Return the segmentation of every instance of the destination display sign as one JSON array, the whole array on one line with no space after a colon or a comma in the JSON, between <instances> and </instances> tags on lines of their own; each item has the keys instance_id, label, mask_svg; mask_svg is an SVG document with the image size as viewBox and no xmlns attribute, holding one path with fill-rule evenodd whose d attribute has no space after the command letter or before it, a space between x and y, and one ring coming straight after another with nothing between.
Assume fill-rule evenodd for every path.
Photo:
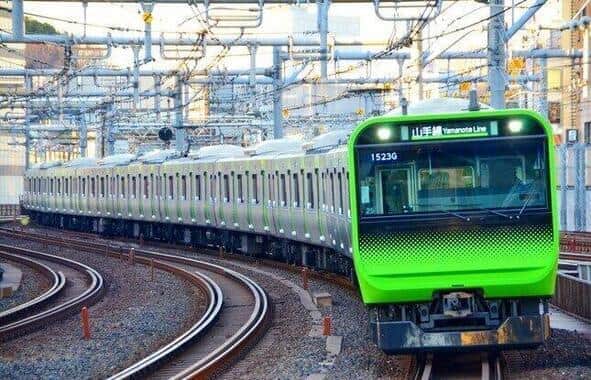
<instances>
[{"instance_id":1,"label":"destination display sign","mask_svg":"<svg viewBox=\"0 0 591 380\"><path fill-rule=\"evenodd\" d=\"M410 128L410 141L424 140L447 139L474 137L487 137L497 135L497 129L496 122L473 122L467 123L455 123L450 125L440 124L414 126Z\"/></svg>"}]
</instances>

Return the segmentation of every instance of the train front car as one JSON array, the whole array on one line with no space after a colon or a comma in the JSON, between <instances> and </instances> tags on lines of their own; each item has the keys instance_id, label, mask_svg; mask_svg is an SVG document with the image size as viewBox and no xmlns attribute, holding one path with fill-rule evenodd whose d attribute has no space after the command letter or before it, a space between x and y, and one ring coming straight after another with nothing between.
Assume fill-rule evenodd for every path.
<instances>
[{"instance_id":1,"label":"train front car","mask_svg":"<svg viewBox=\"0 0 591 380\"><path fill-rule=\"evenodd\" d=\"M354 130L349 142L349 157L354 265L362 296L369 309L373 339L386 353L398 353L455 349L502 349L540 345L550 333L547 302L554 290L558 256L558 227L556 210L554 157L551 126L535 113L522 110L465 112L452 114L372 118Z\"/></svg>"}]
</instances>

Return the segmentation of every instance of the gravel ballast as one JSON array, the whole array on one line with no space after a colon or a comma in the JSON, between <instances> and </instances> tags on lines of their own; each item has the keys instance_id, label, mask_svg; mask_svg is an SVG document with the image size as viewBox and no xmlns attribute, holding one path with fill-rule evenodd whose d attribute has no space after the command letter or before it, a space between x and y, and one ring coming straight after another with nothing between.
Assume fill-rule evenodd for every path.
<instances>
[{"instance_id":1,"label":"gravel ballast","mask_svg":"<svg viewBox=\"0 0 591 380\"><path fill-rule=\"evenodd\" d=\"M150 267L138 264L132 266L117 259L50 246L50 252L85 263L101 273L107 284L107 289L102 300L90 307L91 340L82 339L80 317L76 315L32 333L2 344L0 351L0 378L104 378L142 358L179 335L198 319L202 312L205 300L195 286L167 272L156 270L154 282L150 280ZM17 243L21 246L44 251L40 244L28 242L17 242L11 239L0 239L3 243Z\"/></svg>"},{"instance_id":2,"label":"gravel ballast","mask_svg":"<svg viewBox=\"0 0 591 380\"><path fill-rule=\"evenodd\" d=\"M534 350L526 350L506 352L505 357L507 364L509 379L530 379L534 380L543 379L591 379L591 341L588 337L573 331L553 329L552 335L545 345Z\"/></svg>"},{"instance_id":3,"label":"gravel ballast","mask_svg":"<svg viewBox=\"0 0 591 380\"><path fill-rule=\"evenodd\" d=\"M288 283L302 287L301 275L287 270L229 259L220 260L216 255L199 255L185 250L150 247L149 249L195 257L228 266L253 278L268 292L274 305L274 317L268 332L242 359L220 376L224 379L246 378L251 379L286 379L297 378L358 379L380 379L384 378L403 379L407 376L411 360L411 356L389 356L382 353L370 340L366 308L355 293L338 285L313 278L309 279L309 292L327 292L331 294L333 303L332 309L318 309L322 316L332 315L332 334L343 337L341 353L327 361L326 338L311 334L317 324L311 311L306 309L296 291ZM562 379L591 378L591 340L572 331L555 330L547 345L534 350L506 351L504 355L507 359L509 378L520 379L557 378Z\"/></svg>"}]
</instances>

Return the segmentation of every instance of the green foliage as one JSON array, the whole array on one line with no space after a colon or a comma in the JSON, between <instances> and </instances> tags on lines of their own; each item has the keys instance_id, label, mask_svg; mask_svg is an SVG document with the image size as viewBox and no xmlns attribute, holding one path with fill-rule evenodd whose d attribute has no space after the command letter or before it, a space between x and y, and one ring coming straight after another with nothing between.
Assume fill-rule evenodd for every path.
<instances>
[{"instance_id":1,"label":"green foliage","mask_svg":"<svg viewBox=\"0 0 591 380\"><path fill-rule=\"evenodd\" d=\"M60 33L50 24L42 22L37 21L37 20L25 17L25 28L27 34L37 34L52 35L56 35Z\"/></svg>"}]
</instances>

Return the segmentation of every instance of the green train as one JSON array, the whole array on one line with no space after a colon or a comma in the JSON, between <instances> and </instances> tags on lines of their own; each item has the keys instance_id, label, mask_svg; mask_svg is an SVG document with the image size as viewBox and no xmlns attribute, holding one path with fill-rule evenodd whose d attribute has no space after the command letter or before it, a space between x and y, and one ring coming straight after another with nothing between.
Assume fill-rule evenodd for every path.
<instances>
[{"instance_id":1,"label":"green train","mask_svg":"<svg viewBox=\"0 0 591 380\"><path fill-rule=\"evenodd\" d=\"M547 301L553 294L557 269L559 232L558 227L554 152L551 126L536 113L524 110L489 111L378 117L367 120L355 129L348 143L352 224L353 261L361 293L370 310L370 324L374 340L381 349L390 353L453 348L504 348L534 346L543 343L550 333Z\"/></svg>"},{"instance_id":2,"label":"green train","mask_svg":"<svg viewBox=\"0 0 591 380\"><path fill-rule=\"evenodd\" d=\"M38 223L108 235L181 242L198 246L222 246L233 252L287 262L349 276L358 283L364 303L368 306L371 332L378 347L389 353L460 349L493 349L541 345L549 334L547 300L553 293L558 257L558 233L554 159L551 127L538 115L529 111L500 111L486 110L457 112L469 106L465 100L442 99L411 106L414 115L376 117L366 121L353 130L335 130L306 142L289 139L268 140L248 149L229 145L203 147L183 155L169 149L140 155L124 154L100 159L83 158L67 162L41 163L26 171L22 206Z\"/></svg>"}]
</instances>

